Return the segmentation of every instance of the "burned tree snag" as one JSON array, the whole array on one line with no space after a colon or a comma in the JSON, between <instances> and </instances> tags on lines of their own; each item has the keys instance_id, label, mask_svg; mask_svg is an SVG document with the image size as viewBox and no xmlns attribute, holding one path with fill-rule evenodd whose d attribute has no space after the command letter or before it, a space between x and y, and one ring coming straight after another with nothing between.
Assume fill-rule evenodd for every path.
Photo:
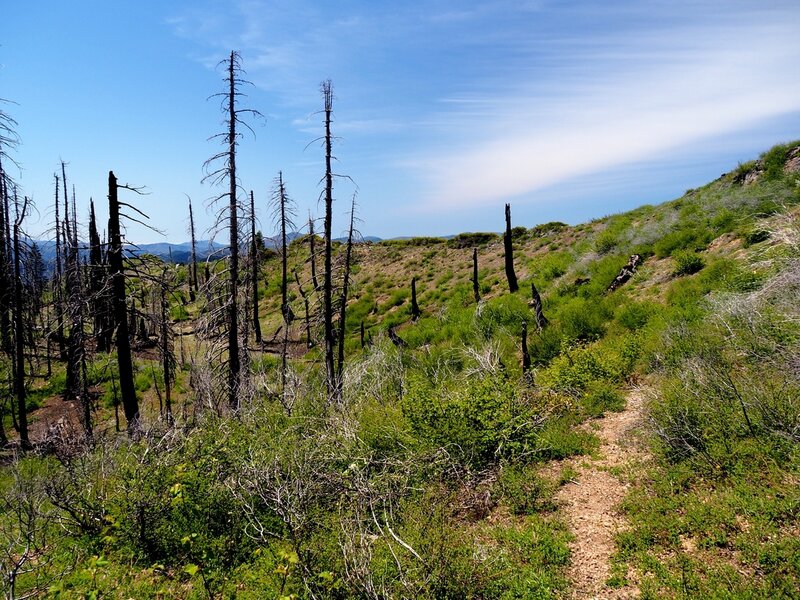
<instances>
[{"instance_id":1,"label":"burned tree snag","mask_svg":"<svg viewBox=\"0 0 800 600\"><path fill-rule=\"evenodd\" d=\"M251 223L250 250L251 273L252 287L252 314L255 342L260 345L262 341L262 336L259 315L259 308L258 303L259 299L258 286L259 250L257 246L256 231L256 220L253 191L251 189L250 194L250 219Z\"/></svg>"},{"instance_id":2,"label":"burned tree snag","mask_svg":"<svg viewBox=\"0 0 800 600\"><path fill-rule=\"evenodd\" d=\"M229 406L233 409L239 409L238 393L240 385L240 376L241 366L239 352L238 297L239 275L239 241L236 166L236 78L236 65L239 59L235 53L231 52L228 68L228 81L229 85L228 96L228 153L229 209L228 207L230 265L228 311L227 323L228 329L228 360L229 366L228 389Z\"/></svg>"},{"instance_id":3,"label":"burned tree snag","mask_svg":"<svg viewBox=\"0 0 800 600\"><path fill-rule=\"evenodd\" d=\"M314 228L314 223L309 210L309 218L308 222L309 232L309 242L310 260L312 283L314 290L319 290L319 285L316 270L316 247L315 249L316 236Z\"/></svg>"},{"instance_id":4,"label":"burned tree snag","mask_svg":"<svg viewBox=\"0 0 800 600\"><path fill-rule=\"evenodd\" d=\"M510 292L514 293L518 291L518 284L516 275L514 270L513 259L512 230L511 232L511 215L510 204L505 204L505 220L504 247L505 269Z\"/></svg>"},{"instance_id":5,"label":"burned tree snag","mask_svg":"<svg viewBox=\"0 0 800 600\"><path fill-rule=\"evenodd\" d=\"M295 269L294 273L299 292L304 302L304 306L305 312L304 316L306 333L307 345L308 348L313 347L313 340L311 334L309 300L307 294L303 288L299 278L298 272Z\"/></svg>"},{"instance_id":6,"label":"burned tree snag","mask_svg":"<svg viewBox=\"0 0 800 600\"><path fill-rule=\"evenodd\" d=\"M421 311L417 302L416 283L416 277L412 277L411 288L411 315L413 322L419 319L421 315Z\"/></svg>"},{"instance_id":7,"label":"burned tree snag","mask_svg":"<svg viewBox=\"0 0 800 600\"><path fill-rule=\"evenodd\" d=\"M20 229L28 207L28 198L25 196L21 211L18 203L15 190L14 197L16 212L13 230L14 278L14 305L13 309L15 341L14 384L17 407L18 423L21 447L26 450L32 447L29 440L26 401L24 341L23 299L21 269Z\"/></svg>"},{"instance_id":8,"label":"burned tree snag","mask_svg":"<svg viewBox=\"0 0 800 600\"><path fill-rule=\"evenodd\" d=\"M527 341L528 330L527 329L527 321L523 321L522 324L521 340L522 358L522 368L523 376L527 377L529 374L531 366L531 360L528 348Z\"/></svg>"},{"instance_id":9,"label":"burned tree snag","mask_svg":"<svg viewBox=\"0 0 800 600\"><path fill-rule=\"evenodd\" d=\"M548 319L544 316L541 298L535 286L534 282L531 282L531 291L532 299L529 305L533 308L538 328L542 331L549 323Z\"/></svg>"},{"instance_id":10,"label":"burned tree snag","mask_svg":"<svg viewBox=\"0 0 800 600\"><path fill-rule=\"evenodd\" d=\"M350 220L347 245L346 249L342 291L340 299L339 331L338 332L338 355L336 383L336 397L338 401L342 401L343 381L343 369L345 357L345 352L344 347L345 343L346 323L346 308L348 299L352 254L355 214L355 196L351 204Z\"/></svg>"},{"instance_id":11,"label":"burned tree snag","mask_svg":"<svg viewBox=\"0 0 800 600\"><path fill-rule=\"evenodd\" d=\"M193 303L196 298L196 294L199 288L199 283L197 271L196 246L196 242L195 229L193 215L193 209L191 199L189 198L188 206L189 208L189 220L191 244L191 253L189 269L189 287L190 299Z\"/></svg>"},{"instance_id":12,"label":"burned tree snag","mask_svg":"<svg viewBox=\"0 0 800 600\"><path fill-rule=\"evenodd\" d=\"M240 352L239 291L240 268L239 261L239 207L238 203L237 156L238 139L242 134L236 130L238 123L249 128L243 118L245 114L261 116L258 111L238 107L238 100L245 95L241 89L248 82L244 79L240 55L233 50L229 57L220 63L225 66L225 75L223 79L226 85L226 90L214 96L222 98L221 109L224 115L226 130L212 137L222 141L225 149L208 159L204 166L207 172L202 181L216 185L226 184L227 191L218 195L212 202L227 200L227 207L218 213L217 225L221 226L226 220L229 233L229 250L228 275L225 311L227 334L226 380L224 392L231 410L238 411L240 407L239 393L242 377L242 365ZM219 166L212 171L212 166Z\"/></svg>"},{"instance_id":13,"label":"burned tree snag","mask_svg":"<svg viewBox=\"0 0 800 600\"><path fill-rule=\"evenodd\" d=\"M115 342L116 342L120 391L128 432L132 433L138 428L139 408L134 383L132 357L128 325L126 298L126 289L120 221L120 206L118 198L118 182L113 172L109 171L108 183L109 191L109 231L110 245L108 253L113 299L114 318L116 330Z\"/></svg>"},{"instance_id":14,"label":"burned tree snag","mask_svg":"<svg viewBox=\"0 0 800 600\"><path fill-rule=\"evenodd\" d=\"M326 384L329 399L333 399L336 389L336 376L334 360L334 345L332 291L332 214L333 192L332 147L331 121L333 101L333 89L331 80L326 80L321 85L321 91L324 102L325 124L324 144L325 150L325 187L324 248L323 310L324 330L324 352L326 375Z\"/></svg>"},{"instance_id":15,"label":"burned tree snag","mask_svg":"<svg viewBox=\"0 0 800 600\"><path fill-rule=\"evenodd\" d=\"M407 342L400 337L395 331L394 326L390 326L387 331L389 337L392 343L399 348L404 348L408 346Z\"/></svg>"},{"instance_id":16,"label":"burned tree snag","mask_svg":"<svg viewBox=\"0 0 800 600\"><path fill-rule=\"evenodd\" d=\"M630 256L628 263L623 267L607 289L607 292L611 292L617 289L629 280L634 274L639 265L642 263L642 257L638 253Z\"/></svg>"},{"instance_id":17,"label":"burned tree snag","mask_svg":"<svg viewBox=\"0 0 800 600\"><path fill-rule=\"evenodd\" d=\"M473 264L472 273L473 273L472 277L473 291L474 297L476 304L480 302L481 299L480 294L478 276L478 259L477 246L473 250L473 255L472 260Z\"/></svg>"}]
</instances>

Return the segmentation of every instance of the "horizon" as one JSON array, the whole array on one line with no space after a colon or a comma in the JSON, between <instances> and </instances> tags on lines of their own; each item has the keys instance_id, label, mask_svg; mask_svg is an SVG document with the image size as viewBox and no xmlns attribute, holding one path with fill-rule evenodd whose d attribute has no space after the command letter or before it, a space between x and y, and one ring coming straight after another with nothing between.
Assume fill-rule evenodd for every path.
<instances>
[{"instance_id":1,"label":"horizon","mask_svg":"<svg viewBox=\"0 0 800 600\"><path fill-rule=\"evenodd\" d=\"M266 120L250 122L256 136L244 135L237 157L244 191L254 189L262 233L272 235L267 201L273 179L281 170L302 221L317 208L324 154L314 141L322 132L318 81L333 79L337 170L353 178L337 180L334 233L342 233L351 196L357 192L363 232L381 238L452 235L456 232L502 230L502 204L512 203L514 224L528 227L554 220L574 224L679 197L687 189L703 185L776 144L800 139L800 81L787 76L787 67L800 62L800 10L794 2L737 0L720 11L716 3L618 0L610 3L493 2L373 3L357 0L335 7L301 0L288 7L273 0L144 2L115 7L112 16L98 0L73 5L57 3L5 7L6 34L0 52L1 108L16 121L21 144L9 154L24 168L14 178L39 209L25 224L31 236L43 234L51 223L52 175L65 159L69 184L75 186L82 221L93 196L100 224L105 221L106 172L113 170L121 182L147 186L150 196L124 197L146 213L165 238L134 224L128 226L130 243L180 243L188 222L186 195L193 199L198 237L226 238L208 235L212 219L203 205L219 191L201 183L203 161L221 148L206 139L217 132L222 115L212 96L223 89L217 63L237 49L252 86L242 106L262 111Z\"/></svg>"}]
</instances>

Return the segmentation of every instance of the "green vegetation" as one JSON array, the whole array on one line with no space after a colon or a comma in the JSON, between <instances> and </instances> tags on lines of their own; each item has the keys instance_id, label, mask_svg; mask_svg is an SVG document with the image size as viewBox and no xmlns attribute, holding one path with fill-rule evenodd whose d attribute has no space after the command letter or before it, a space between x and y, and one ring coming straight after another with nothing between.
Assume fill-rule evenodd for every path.
<instances>
[{"instance_id":1,"label":"green vegetation","mask_svg":"<svg viewBox=\"0 0 800 600\"><path fill-rule=\"evenodd\" d=\"M327 401L320 347L306 348L303 299L294 283L290 302L296 317L284 391L275 339L281 326L279 258L266 256L260 269L267 284L259 304L267 350L251 347L241 412L232 414L209 389L216 359L200 355L212 342L214 305L202 297L191 303L176 295L168 301L172 325L181 328L173 402L176 426L160 417L165 368L144 347L137 356L135 382L144 412L144 430L130 439L114 430L116 363L100 352L90 364L86 378L98 398L96 438L53 437L41 454L9 458L0 472L2 572L5 586L49 597L322 598L544 598L569 596L570 534L555 494L578 474L551 461L596 453L599 443L587 421L625 408L627 388L647 381L645 440L652 460L625 473L631 490L622 507L630 526L619 534L609 587L636 584L645 598L679 597L742 598L796 597L800 584L800 381L796 356L800 350L800 242L798 174L783 172L789 144L682 198L574 227L553 223L514 230L521 292L504 292L501 239L495 234L462 234L450 240L418 238L358 246L347 319L342 403ZM59 364L47 384L31 385L30 407L58 403L66 384ZM308 292L311 287L308 243L295 240L287 258ZM629 280L613 293L607 288L634 252L646 259ZM539 332L529 300L532 281L540 292L549 325ZM481 302L476 304L471 280L474 247L478 247ZM410 278L415 277L422 316L410 321ZM524 322L532 369L524 374L520 348ZM744 186L744 176L756 169L763 174ZM13 570L23 555L31 569Z\"/></svg>"}]
</instances>

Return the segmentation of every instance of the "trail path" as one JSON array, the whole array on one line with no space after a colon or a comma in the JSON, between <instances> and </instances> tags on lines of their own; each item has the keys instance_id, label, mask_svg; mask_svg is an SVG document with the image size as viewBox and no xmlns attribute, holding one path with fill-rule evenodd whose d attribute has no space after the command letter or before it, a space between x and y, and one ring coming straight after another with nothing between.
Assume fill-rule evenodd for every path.
<instances>
[{"instance_id":1,"label":"trail path","mask_svg":"<svg viewBox=\"0 0 800 600\"><path fill-rule=\"evenodd\" d=\"M587 422L584 426L600 438L601 444L595 457L578 457L562 463L562 467L571 466L578 474L560 489L556 496L566 520L575 538L571 544L572 560L568 573L572 586L571 597L584 599L595 598L612 599L637 597L638 591L632 586L617 588L607 587L606 582L611 574L610 559L615 550L614 535L625 528L626 524L619 507L630 486L630 471L647 458L644 452L638 447L636 436L642 421L643 394L639 388L629 392L626 408L620 413L607 412L604 416Z\"/></svg>"}]
</instances>

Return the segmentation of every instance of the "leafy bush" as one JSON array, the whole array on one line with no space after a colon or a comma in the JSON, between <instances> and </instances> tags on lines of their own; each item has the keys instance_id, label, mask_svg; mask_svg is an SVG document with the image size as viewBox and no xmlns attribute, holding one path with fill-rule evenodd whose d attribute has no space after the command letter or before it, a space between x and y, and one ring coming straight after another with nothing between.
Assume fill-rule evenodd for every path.
<instances>
[{"instance_id":1,"label":"leafy bush","mask_svg":"<svg viewBox=\"0 0 800 600\"><path fill-rule=\"evenodd\" d=\"M521 454L535 446L536 433L544 421L544 416L537 411L524 394L502 374L485 374L480 377L458 382L458 386L437 387L416 377L409 382L409 388L403 399L403 413L417 433L435 445L448 448L466 462L478 466L485 465L504 457L511 457Z\"/></svg>"},{"instance_id":2,"label":"leafy bush","mask_svg":"<svg viewBox=\"0 0 800 600\"><path fill-rule=\"evenodd\" d=\"M687 251L679 251L672 254L675 263L675 267L673 274L677 276L690 275L698 272L706 266L703 259L698 253Z\"/></svg>"},{"instance_id":3,"label":"leafy bush","mask_svg":"<svg viewBox=\"0 0 800 600\"><path fill-rule=\"evenodd\" d=\"M455 236L448 241L448 245L454 248L469 248L483 246L491 242L499 240L500 236L496 233L488 232L476 232L474 233L461 233Z\"/></svg>"},{"instance_id":4,"label":"leafy bush","mask_svg":"<svg viewBox=\"0 0 800 600\"><path fill-rule=\"evenodd\" d=\"M622 326L629 330L634 331L640 329L645 326L654 315L658 313L659 307L653 303L649 302L631 302L622 304L616 312L616 319Z\"/></svg>"},{"instance_id":5,"label":"leafy bush","mask_svg":"<svg viewBox=\"0 0 800 600\"><path fill-rule=\"evenodd\" d=\"M612 250L617 246L618 242L616 235L613 232L605 231L599 234L595 240L595 250L600 254L606 254Z\"/></svg>"}]
</instances>

